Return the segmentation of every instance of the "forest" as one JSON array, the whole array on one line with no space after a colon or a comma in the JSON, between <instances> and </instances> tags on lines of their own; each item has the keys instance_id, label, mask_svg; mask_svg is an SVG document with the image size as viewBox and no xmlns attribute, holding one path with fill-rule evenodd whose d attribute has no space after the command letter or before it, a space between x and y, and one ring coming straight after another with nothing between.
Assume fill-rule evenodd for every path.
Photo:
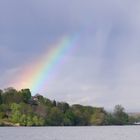
<instances>
[{"instance_id":1,"label":"forest","mask_svg":"<svg viewBox=\"0 0 140 140\"><path fill-rule=\"evenodd\" d=\"M107 112L104 108L100 107L84 106L79 104L69 105L68 103L64 102L58 102L54 100L51 100L39 94L37 94L34 96L31 95L30 89L25 89L17 90L11 87L3 90L0 90L0 126L82 126L103 125L128 125L135 124L133 123L139 121L139 118L133 117L134 116L129 116L125 111L125 110L121 105L117 105L114 107L114 111L110 112Z\"/></svg>"}]
</instances>

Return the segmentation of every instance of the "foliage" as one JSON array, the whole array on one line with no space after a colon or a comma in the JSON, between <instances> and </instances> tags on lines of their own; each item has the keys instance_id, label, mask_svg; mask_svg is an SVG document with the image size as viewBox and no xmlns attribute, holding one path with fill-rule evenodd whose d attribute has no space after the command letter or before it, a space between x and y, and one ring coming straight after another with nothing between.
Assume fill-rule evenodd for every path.
<instances>
[{"instance_id":1,"label":"foliage","mask_svg":"<svg viewBox=\"0 0 140 140\"><path fill-rule=\"evenodd\" d=\"M20 103L22 100L21 96L16 89L9 87L11 88L8 88L3 91L1 97L2 95L2 103L7 104L16 103Z\"/></svg>"},{"instance_id":2,"label":"foliage","mask_svg":"<svg viewBox=\"0 0 140 140\"><path fill-rule=\"evenodd\" d=\"M139 118L135 118L128 116L123 107L120 105L115 106L114 111L113 113L109 113L104 110L103 108L88 106L84 106L77 104L70 106L68 103L64 102L56 102L55 100L51 101L50 99L46 98L39 94L32 96L30 90L28 89L23 89L19 91L11 87L4 90L0 90L0 125L5 125L9 124L14 126L17 124L21 126L44 126L42 125L51 126L77 126L98 125L116 125L133 124L136 120L140 120Z\"/></svg>"},{"instance_id":3,"label":"foliage","mask_svg":"<svg viewBox=\"0 0 140 140\"><path fill-rule=\"evenodd\" d=\"M0 88L0 104L2 104L2 90Z\"/></svg>"},{"instance_id":4,"label":"foliage","mask_svg":"<svg viewBox=\"0 0 140 140\"><path fill-rule=\"evenodd\" d=\"M23 101L26 103L28 103L28 102L31 98L31 93L29 89L21 89L23 90L19 91L20 96L21 96Z\"/></svg>"},{"instance_id":5,"label":"foliage","mask_svg":"<svg viewBox=\"0 0 140 140\"><path fill-rule=\"evenodd\" d=\"M104 125L105 124L106 114L104 111L105 110L100 109L96 109L96 110L91 117L90 122L90 124L95 125Z\"/></svg>"},{"instance_id":6,"label":"foliage","mask_svg":"<svg viewBox=\"0 0 140 140\"><path fill-rule=\"evenodd\" d=\"M118 125L128 124L128 115L129 114L125 113L125 109L120 105L116 105L114 109L114 113L113 116L114 114L115 124Z\"/></svg>"},{"instance_id":7,"label":"foliage","mask_svg":"<svg viewBox=\"0 0 140 140\"><path fill-rule=\"evenodd\" d=\"M53 107L48 115L48 117L46 119L46 123L47 125L58 126L62 126L63 124L63 114L57 107Z\"/></svg>"}]
</instances>

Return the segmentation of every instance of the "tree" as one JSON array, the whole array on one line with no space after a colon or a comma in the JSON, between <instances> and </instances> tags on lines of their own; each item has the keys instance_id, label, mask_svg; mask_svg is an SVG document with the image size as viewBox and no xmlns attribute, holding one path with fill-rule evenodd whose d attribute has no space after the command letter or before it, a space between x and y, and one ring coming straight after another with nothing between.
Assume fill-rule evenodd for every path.
<instances>
[{"instance_id":1,"label":"tree","mask_svg":"<svg viewBox=\"0 0 140 140\"><path fill-rule=\"evenodd\" d=\"M58 126L62 126L63 124L63 114L57 107L53 107L48 115L47 120L46 118L46 123L47 125Z\"/></svg>"},{"instance_id":2,"label":"tree","mask_svg":"<svg viewBox=\"0 0 140 140\"><path fill-rule=\"evenodd\" d=\"M18 105L20 105L20 110L21 114L26 114L24 115L31 114L34 112L33 107L30 106L30 105L23 102L22 102Z\"/></svg>"},{"instance_id":3,"label":"tree","mask_svg":"<svg viewBox=\"0 0 140 140\"><path fill-rule=\"evenodd\" d=\"M58 102L57 105L58 108L64 113L69 109L69 105L67 103L63 102Z\"/></svg>"},{"instance_id":4,"label":"tree","mask_svg":"<svg viewBox=\"0 0 140 140\"><path fill-rule=\"evenodd\" d=\"M115 120L115 124L117 125L121 125L128 124L129 120L128 114L126 112L125 114L125 109L120 105L116 105L114 109L114 111L113 115Z\"/></svg>"},{"instance_id":5,"label":"tree","mask_svg":"<svg viewBox=\"0 0 140 140\"><path fill-rule=\"evenodd\" d=\"M69 110L66 111L64 115L64 125L67 126L72 126L76 124L76 117L73 112L69 109Z\"/></svg>"},{"instance_id":6,"label":"tree","mask_svg":"<svg viewBox=\"0 0 140 140\"><path fill-rule=\"evenodd\" d=\"M11 87L7 88L6 88L2 94L2 100L4 104L18 103L22 101L20 100L22 100L20 95L17 90Z\"/></svg>"},{"instance_id":7,"label":"tree","mask_svg":"<svg viewBox=\"0 0 140 140\"><path fill-rule=\"evenodd\" d=\"M74 113L75 119L75 125L80 126L84 126L89 124L89 118L87 108L81 105L77 104L75 105L73 105L72 108L72 112Z\"/></svg>"},{"instance_id":8,"label":"tree","mask_svg":"<svg viewBox=\"0 0 140 140\"><path fill-rule=\"evenodd\" d=\"M56 101L54 99L52 103L55 108L56 106Z\"/></svg>"},{"instance_id":9,"label":"tree","mask_svg":"<svg viewBox=\"0 0 140 140\"><path fill-rule=\"evenodd\" d=\"M34 107L34 114L35 112L38 116L45 117L47 116L47 107L41 104L39 105Z\"/></svg>"},{"instance_id":10,"label":"tree","mask_svg":"<svg viewBox=\"0 0 140 140\"><path fill-rule=\"evenodd\" d=\"M100 109L97 109L93 115L91 116L90 123L92 125L104 125L105 123L106 116L105 112Z\"/></svg>"},{"instance_id":11,"label":"tree","mask_svg":"<svg viewBox=\"0 0 140 140\"><path fill-rule=\"evenodd\" d=\"M27 126L33 126L34 124L33 120L31 115L27 115Z\"/></svg>"},{"instance_id":12,"label":"tree","mask_svg":"<svg viewBox=\"0 0 140 140\"><path fill-rule=\"evenodd\" d=\"M11 103L11 107L12 113L11 118L12 122L17 123L19 123L21 118L20 105L15 103L13 103L12 105Z\"/></svg>"},{"instance_id":13,"label":"tree","mask_svg":"<svg viewBox=\"0 0 140 140\"><path fill-rule=\"evenodd\" d=\"M20 125L25 126L27 125L27 117L24 113L20 118L20 122L19 120L20 124Z\"/></svg>"},{"instance_id":14,"label":"tree","mask_svg":"<svg viewBox=\"0 0 140 140\"><path fill-rule=\"evenodd\" d=\"M2 116L0 117L7 118L8 118L8 114L9 115L11 110L10 109L9 105L3 104L1 104L0 107L0 111Z\"/></svg>"},{"instance_id":15,"label":"tree","mask_svg":"<svg viewBox=\"0 0 140 140\"><path fill-rule=\"evenodd\" d=\"M2 94L3 92L0 88L0 104L2 104Z\"/></svg>"},{"instance_id":16,"label":"tree","mask_svg":"<svg viewBox=\"0 0 140 140\"><path fill-rule=\"evenodd\" d=\"M115 124L115 120L113 115L111 114L113 113L107 113L105 120L105 124L107 125L111 125Z\"/></svg>"},{"instance_id":17,"label":"tree","mask_svg":"<svg viewBox=\"0 0 140 140\"><path fill-rule=\"evenodd\" d=\"M19 92L22 98L25 103L29 103L28 102L31 98L31 94L30 89L23 89L20 91Z\"/></svg>"}]
</instances>

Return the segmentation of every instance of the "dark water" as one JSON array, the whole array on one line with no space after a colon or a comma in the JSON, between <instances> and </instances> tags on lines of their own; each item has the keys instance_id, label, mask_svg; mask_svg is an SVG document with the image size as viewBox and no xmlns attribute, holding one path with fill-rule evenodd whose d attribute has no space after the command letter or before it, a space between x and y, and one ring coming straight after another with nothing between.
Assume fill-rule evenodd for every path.
<instances>
[{"instance_id":1,"label":"dark water","mask_svg":"<svg viewBox=\"0 0 140 140\"><path fill-rule=\"evenodd\" d=\"M0 127L0 140L140 140L140 126L100 126L98 127Z\"/></svg>"}]
</instances>

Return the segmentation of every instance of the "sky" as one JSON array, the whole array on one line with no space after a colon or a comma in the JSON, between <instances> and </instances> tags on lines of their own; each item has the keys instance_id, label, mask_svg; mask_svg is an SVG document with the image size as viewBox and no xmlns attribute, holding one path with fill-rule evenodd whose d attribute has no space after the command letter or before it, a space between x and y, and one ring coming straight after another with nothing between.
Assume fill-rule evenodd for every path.
<instances>
[{"instance_id":1,"label":"sky","mask_svg":"<svg viewBox=\"0 0 140 140\"><path fill-rule=\"evenodd\" d=\"M97 106L103 107L108 110L113 108L116 104L120 104L125 107L127 111L140 112L140 45L140 1L138 0L69 0L23 0L25 1L17 0L1 0L0 3L0 75L1 73L0 82L0 88L3 89L8 87L21 88L30 88L30 87L18 86L28 82L26 81L31 78L29 74L26 75L25 70L28 74L28 69L32 68L32 72L35 70L33 66L37 64L41 61L42 56L49 54L49 49L53 47L57 47L57 43L64 37L72 38L73 36L77 35L76 46L74 51L65 52L63 59L67 59L62 65L60 60L57 66L52 66L51 69L52 72L49 80L43 83L45 86L40 87L38 92L47 98L54 99L61 101L66 101L72 104L79 104ZM69 43L71 46L71 39ZM24 79L20 78L24 76Z\"/></svg>"}]
</instances>

